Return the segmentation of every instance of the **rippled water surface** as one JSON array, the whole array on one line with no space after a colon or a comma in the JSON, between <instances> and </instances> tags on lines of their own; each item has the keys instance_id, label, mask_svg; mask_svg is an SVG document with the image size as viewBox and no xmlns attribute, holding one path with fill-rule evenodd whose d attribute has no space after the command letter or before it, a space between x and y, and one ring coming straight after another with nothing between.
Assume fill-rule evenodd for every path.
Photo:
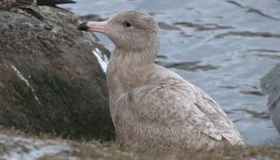
<instances>
[{"instance_id":1,"label":"rippled water surface","mask_svg":"<svg viewBox=\"0 0 280 160\"><path fill-rule=\"evenodd\" d=\"M158 21L160 25L162 37L161 42L161 48L156 62L167 67L179 74L192 83L200 87L212 96L223 108L227 113L230 118L236 125L247 144L255 145L261 143L280 143L280 138L271 121L268 117L267 106L266 108L267 96L262 94L260 87L260 78L262 77L280 61L280 0L167 0L76 0L79 2L75 5L64 5L78 15L96 14L106 19L120 11L127 10L138 10L147 12L153 15ZM105 36L99 34L101 41L111 50L115 47Z\"/></svg>"}]
</instances>

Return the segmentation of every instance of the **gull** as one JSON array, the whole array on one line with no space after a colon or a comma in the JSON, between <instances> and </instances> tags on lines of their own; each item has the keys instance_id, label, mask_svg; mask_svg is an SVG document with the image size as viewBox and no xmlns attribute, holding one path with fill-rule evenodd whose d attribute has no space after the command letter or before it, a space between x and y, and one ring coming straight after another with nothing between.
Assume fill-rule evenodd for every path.
<instances>
[{"instance_id":1,"label":"gull","mask_svg":"<svg viewBox=\"0 0 280 160\"><path fill-rule=\"evenodd\" d=\"M112 118L116 130L117 140L125 146L147 149L169 150L195 148L210 147L226 144L237 145L244 145L243 140L235 126L222 109L210 96L201 89L187 81L177 74L165 68L158 65L154 62L160 46L160 33L157 21L151 15L138 11L124 11L103 22L84 22L78 26L78 30L93 32L99 32L105 34L116 46L110 58L106 74L109 93L109 105Z\"/></svg>"}]
</instances>

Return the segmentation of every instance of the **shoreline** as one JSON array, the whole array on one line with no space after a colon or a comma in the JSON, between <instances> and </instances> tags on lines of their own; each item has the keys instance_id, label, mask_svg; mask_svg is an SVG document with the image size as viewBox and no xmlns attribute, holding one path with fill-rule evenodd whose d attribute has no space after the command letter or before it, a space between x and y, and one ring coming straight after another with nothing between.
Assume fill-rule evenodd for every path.
<instances>
[{"instance_id":1,"label":"shoreline","mask_svg":"<svg viewBox=\"0 0 280 160\"><path fill-rule=\"evenodd\" d=\"M190 149L186 151L170 152L153 152L155 151L144 152L122 147L112 141L108 142L102 142L97 140L85 141L78 141L66 139L63 139L49 135L43 134L36 136L24 133L20 131L11 129L7 130L2 128L0 131L0 144L1 148L0 153L1 157L8 160L19 157L23 157L32 160L38 159L42 160L65 159L94 159L127 160L131 159L156 160L185 159L201 160L205 159L209 160L226 159L236 159L245 160L249 159L260 160L264 159L277 160L280 158L280 145L269 145L265 144L256 146L229 146L217 147L210 149Z\"/></svg>"}]
</instances>

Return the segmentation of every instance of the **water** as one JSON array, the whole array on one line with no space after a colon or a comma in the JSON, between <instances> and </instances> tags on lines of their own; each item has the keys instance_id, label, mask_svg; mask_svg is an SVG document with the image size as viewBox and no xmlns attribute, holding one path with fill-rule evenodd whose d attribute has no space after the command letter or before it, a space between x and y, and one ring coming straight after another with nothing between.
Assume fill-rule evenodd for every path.
<instances>
[{"instance_id":1,"label":"water","mask_svg":"<svg viewBox=\"0 0 280 160\"><path fill-rule=\"evenodd\" d=\"M147 0L76 0L79 2L75 5L64 5L63 7L69 8L77 15L97 14L106 19L120 11L127 10L138 10L150 13L159 21L162 35L160 53L161 57L157 58L157 62L168 67L192 83L198 86L204 90L223 107L232 121L234 121L242 136L247 144L255 145L265 143L280 143L280 137L277 132L268 116L266 104L267 100L267 96L261 93L260 84L260 78L262 77L280 61L280 0L206 0L155 0L151 1ZM111 50L115 47L104 35L97 34L106 47Z\"/></svg>"}]
</instances>

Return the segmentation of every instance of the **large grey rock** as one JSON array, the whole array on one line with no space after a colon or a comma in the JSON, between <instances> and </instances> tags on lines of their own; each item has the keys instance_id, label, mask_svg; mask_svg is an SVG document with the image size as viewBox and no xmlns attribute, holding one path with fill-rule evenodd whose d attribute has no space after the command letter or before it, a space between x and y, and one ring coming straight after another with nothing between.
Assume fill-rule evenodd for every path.
<instances>
[{"instance_id":1,"label":"large grey rock","mask_svg":"<svg viewBox=\"0 0 280 160\"><path fill-rule=\"evenodd\" d=\"M43 7L35 9L47 19L42 22L27 14L19 12L0 11L0 125L7 127L12 127L29 132L36 133L42 132L55 134L73 138L91 138L109 140L114 137L114 128L110 117L110 113L108 107L108 96L105 75L92 51L94 50L100 54L110 54L98 41L94 34L86 34L76 30L77 26L80 22L69 12L55 8Z\"/></svg>"},{"instance_id":2,"label":"large grey rock","mask_svg":"<svg viewBox=\"0 0 280 160\"><path fill-rule=\"evenodd\" d=\"M268 108L270 112L271 118L275 127L276 127L279 133L280 133L280 63L274 67L266 76L261 79L261 85L262 89L265 93L269 94L268 103Z\"/></svg>"}]
</instances>

